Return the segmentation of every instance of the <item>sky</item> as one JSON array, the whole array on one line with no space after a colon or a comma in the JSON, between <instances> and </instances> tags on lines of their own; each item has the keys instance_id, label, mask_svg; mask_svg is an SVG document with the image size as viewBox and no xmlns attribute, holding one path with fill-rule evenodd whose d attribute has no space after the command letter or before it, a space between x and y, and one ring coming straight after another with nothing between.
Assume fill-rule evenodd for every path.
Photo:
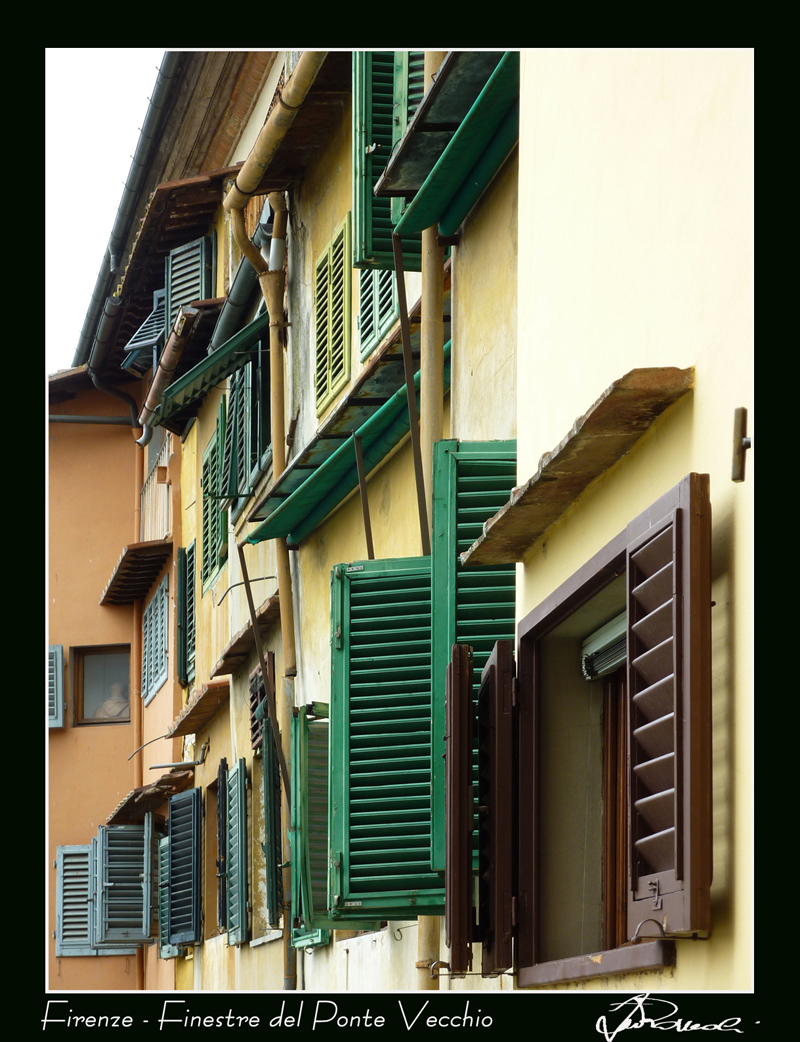
<instances>
[{"instance_id":1,"label":"sky","mask_svg":"<svg viewBox=\"0 0 800 1042\"><path fill-rule=\"evenodd\" d=\"M46 270L46 373L70 367L123 191L165 49L112 49L50 48L45 51Z\"/></svg>"}]
</instances>

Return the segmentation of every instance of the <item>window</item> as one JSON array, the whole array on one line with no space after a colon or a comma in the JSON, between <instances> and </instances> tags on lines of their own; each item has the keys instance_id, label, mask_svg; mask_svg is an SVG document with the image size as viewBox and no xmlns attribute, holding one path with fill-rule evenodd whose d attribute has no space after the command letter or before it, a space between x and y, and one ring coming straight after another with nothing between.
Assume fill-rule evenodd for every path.
<instances>
[{"instance_id":1,"label":"window","mask_svg":"<svg viewBox=\"0 0 800 1042\"><path fill-rule=\"evenodd\" d=\"M64 680L63 649L62 645L50 645L48 651L48 728L62 728L64 724Z\"/></svg>"},{"instance_id":2,"label":"window","mask_svg":"<svg viewBox=\"0 0 800 1042\"><path fill-rule=\"evenodd\" d=\"M82 647L71 649L74 701L74 723L79 724L104 724L130 721L129 691L130 671L130 648L126 645L112 645L108 646Z\"/></svg>"},{"instance_id":3,"label":"window","mask_svg":"<svg viewBox=\"0 0 800 1042\"><path fill-rule=\"evenodd\" d=\"M259 340L251 350L253 358L230 376L227 400L227 412L220 480L220 492L234 511L240 510L269 459L271 442L270 411L269 352L267 342Z\"/></svg>"},{"instance_id":4,"label":"window","mask_svg":"<svg viewBox=\"0 0 800 1042\"><path fill-rule=\"evenodd\" d=\"M200 944L202 925L201 875L202 799L201 789L193 788L172 796L169 801L168 838L168 923L167 936L161 940L171 945L180 946Z\"/></svg>"},{"instance_id":5,"label":"window","mask_svg":"<svg viewBox=\"0 0 800 1042\"><path fill-rule=\"evenodd\" d=\"M354 232L353 265L358 268L395 269L391 235L399 215L393 220L391 199L374 196L374 188L386 165L394 145L402 136L410 115L418 105L423 93L424 52L356 51L353 55L354 102L353 107ZM421 270L421 237L403 237L404 266L408 270Z\"/></svg>"},{"instance_id":6,"label":"window","mask_svg":"<svg viewBox=\"0 0 800 1042\"><path fill-rule=\"evenodd\" d=\"M169 575L165 574L144 612L143 619L142 672L142 696L147 705L168 678L168 630L169 608Z\"/></svg>"},{"instance_id":7,"label":"window","mask_svg":"<svg viewBox=\"0 0 800 1042\"><path fill-rule=\"evenodd\" d=\"M196 545L193 541L188 548L177 548L177 595L176 599L178 680L185 687L195 678L195 667L196 603L195 595L196 583Z\"/></svg>"},{"instance_id":8,"label":"window","mask_svg":"<svg viewBox=\"0 0 800 1042\"><path fill-rule=\"evenodd\" d=\"M693 474L655 503L520 623L516 730L510 755L479 758L480 802L493 817L502 813L491 800L509 786L500 771L514 763L518 846L513 847L514 830L495 827L491 861L496 866L510 855L519 868L510 898L516 906L516 957L519 985L526 987L662 966L675 955L670 938L707 934L710 925L711 838L710 825L710 510L707 476ZM486 930L495 945L508 932L500 904L480 904L478 937ZM622 661L618 642L619 616L625 614L626 653ZM453 903L454 934L460 946L464 917ZM486 664L481 689L515 690L488 677ZM462 891L452 883L454 903ZM457 850L457 834L447 840ZM479 699L478 730L483 726ZM644 935L646 943L629 943Z\"/></svg>"},{"instance_id":9,"label":"window","mask_svg":"<svg viewBox=\"0 0 800 1042\"><path fill-rule=\"evenodd\" d=\"M328 246L315 264L315 391L317 411L322 412L347 382L350 374L350 332L351 284L350 213L337 230Z\"/></svg>"},{"instance_id":10,"label":"window","mask_svg":"<svg viewBox=\"0 0 800 1042\"><path fill-rule=\"evenodd\" d=\"M203 455L201 478L202 504L202 546L201 579L204 589L216 575L227 557L227 513L222 504L227 498L221 492L222 465L225 440L226 402L224 397L220 403L215 429Z\"/></svg>"}]
</instances>

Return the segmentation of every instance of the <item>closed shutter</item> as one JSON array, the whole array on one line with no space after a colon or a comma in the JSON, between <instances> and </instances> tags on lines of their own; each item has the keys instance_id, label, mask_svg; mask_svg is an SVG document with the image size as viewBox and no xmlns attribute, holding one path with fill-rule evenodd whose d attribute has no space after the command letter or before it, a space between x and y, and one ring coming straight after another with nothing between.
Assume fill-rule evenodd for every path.
<instances>
[{"instance_id":1,"label":"closed shutter","mask_svg":"<svg viewBox=\"0 0 800 1042\"><path fill-rule=\"evenodd\" d=\"M454 644L446 676L446 717L445 756L446 786L446 903L445 924L451 977L463 976L472 968L473 913L473 824L474 810L473 781L474 715L472 661L471 651L467 646Z\"/></svg>"},{"instance_id":2,"label":"closed shutter","mask_svg":"<svg viewBox=\"0 0 800 1042\"><path fill-rule=\"evenodd\" d=\"M64 697L63 684L64 680L63 649L62 645L51 645L48 649L48 727L53 728L60 728L64 726Z\"/></svg>"},{"instance_id":3,"label":"closed shutter","mask_svg":"<svg viewBox=\"0 0 800 1042\"><path fill-rule=\"evenodd\" d=\"M667 934L706 933L710 928L711 842L710 679L710 505L708 476L693 474L630 525L627 558L628 608L629 790L629 861L628 936L632 937L639 922L656 917Z\"/></svg>"},{"instance_id":4,"label":"closed shutter","mask_svg":"<svg viewBox=\"0 0 800 1042\"><path fill-rule=\"evenodd\" d=\"M245 942L248 936L248 856L247 813L247 774L246 761L241 757L228 773L226 800L227 815L226 828L227 922L227 941L229 945L239 945Z\"/></svg>"},{"instance_id":5,"label":"closed shutter","mask_svg":"<svg viewBox=\"0 0 800 1042\"><path fill-rule=\"evenodd\" d=\"M169 885L169 840L166 836L160 838L158 846L158 909L159 937L159 958L167 959L176 957L179 953L177 946L168 943L170 890Z\"/></svg>"},{"instance_id":6,"label":"closed shutter","mask_svg":"<svg viewBox=\"0 0 800 1042\"><path fill-rule=\"evenodd\" d=\"M217 889L217 924L222 929L227 929L228 904L227 891L227 806L228 764L226 759L222 758L218 764L216 794L217 802L216 867Z\"/></svg>"},{"instance_id":7,"label":"closed shutter","mask_svg":"<svg viewBox=\"0 0 800 1042\"><path fill-rule=\"evenodd\" d=\"M336 566L332 579L332 614L333 636L330 773L331 917L399 918L421 914L443 914L444 895L441 875L431 869L431 643L430 558L412 558Z\"/></svg>"},{"instance_id":8,"label":"closed shutter","mask_svg":"<svg viewBox=\"0 0 800 1042\"><path fill-rule=\"evenodd\" d=\"M169 802L168 836L169 840L169 884L170 890L168 943L178 945L188 945L199 943L201 936L201 830L202 798L200 789L194 788L172 796Z\"/></svg>"},{"instance_id":9,"label":"closed shutter","mask_svg":"<svg viewBox=\"0 0 800 1042\"><path fill-rule=\"evenodd\" d=\"M142 825L102 826L98 829L97 862L98 873L97 886L97 939L99 943L120 942L139 944L153 936L155 851L152 824L152 815L148 812Z\"/></svg>"},{"instance_id":10,"label":"closed shutter","mask_svg":"<svg viewBox=\"0 0 800 1042\"><path fill-rule=\"evenodd\" d=\"M202 237L171 250L165 262L165 284L166 292L165 337L168 339L180 307L194 301L208 299L212 296L213 274L213 239Z\"/></svg>"},{"instance_id":11,"label":"closed shutter","mask_svg":"<svg viewBox=\"0 0 800 1042\"><path fill-rule=\"evenodd\" d=\"M92 947L92 918L93 906L91 884L91 845L63 845L57 848L56 867L56 928L55 951L56 957L77 956L89 956L97 954Z\"/></svg>"},{"instance_id":12,"label":"closed shutter","mask_svg":"<svg viewBox=\"0 0 800 1042\"><path fill-rule=\"evenodd\" d=\"M202 505L202 546L201 579L204 584L212 578L227 556L227 510L221 505L225 498L221 492L222 456L225 438L226 420L226 401L224 397L220 403L215 431L210 439L203 456L201 475Z\"/></svg>"},{"instance_id":13,"label":"closed shutter","mask_svg":"<svg viewBox=\"0 0 800 1042\"><path fill-rule=\"evenodd\" d=\"M416 52L410 64L404 51L397 63L394 51L367 51L353 53L354 237L353 265L358 268L374 268L395 269L391 237L393 228L390 198L374 197L374 188L387 163L401 126L405 126L409 102L409 77L413 77L413 98L417 97L420 87L419 62L423 52ZM407 270L421 270L421 239L419 235L403 239L404 264Z\"/></svg>"},{"instance_id":14,"label":"closed shutter","mask_svg":"<svg viewBox=\"0 0 800 1042\"><path fill-rule=\"evenodd\" d=\"M265 884L268 925L276 928L280 926L283 898L281 817L281 785L280 764L276 749L266 701L261 701L265 711L260 722L264 728L262 740L263 783L264 787L264 839L263 850L265 858ZM269 682L274 686L274 654L270 653L273 662L268 661Z\"/></svg>"},{"instance_id":15,"label":"closed shutter","mask_svg":"<svg viewBox=\"0 0 800 1042\"><path fill-rule=\"evenodd\" d=\"M350 214L337 229L331 242L315 265L315 390L317 411L324 409L349 379L350 367L350 325L352 264L350 253Z\"/></svg>"},{"instance_id":16,"label":"closed shutter","mask_svg":"<svg viewBox=\"0 0 800 1042\"><path fill-rule=\"evenodd\" d=\"M230 377L227 411L220 477L220 496L227 502L234 500L246 490L242 481L247 455L247 448L245 444L246 429L245 412L246 406L245 385L246 369L240 369Z\"/></svg>"},{"instance_id":17,"label":"closed shutter","mask_svg":"<svg viewBox=\"0 0 800 1042\"><path fill-rule=\"evenodd\" d=\"M145 611L143 617L142 691L142 695L146 705L168 678L168 663L169 577L167 573L163 578Z\"/></svg>"},{"instance_id":18,"label":"closed shutter","mask_svg":"<svg viewBox=\"0 0 800 1042\"><path fill-rule=\"evenodd\" d=\"M469 442L441 441L434 445L432 532L433 620L433 719L434 751L445 734L445 682L451 647L456 643L472 648L475 683L474 699L477 704L479 678L496 641L515 637L515 565L463 568L458 557L481 535L483 524L507 503L516 480L516 441ZM445 784L442 756L433 755L433 868L445 870Z\"/></svg>"}]
</instances>

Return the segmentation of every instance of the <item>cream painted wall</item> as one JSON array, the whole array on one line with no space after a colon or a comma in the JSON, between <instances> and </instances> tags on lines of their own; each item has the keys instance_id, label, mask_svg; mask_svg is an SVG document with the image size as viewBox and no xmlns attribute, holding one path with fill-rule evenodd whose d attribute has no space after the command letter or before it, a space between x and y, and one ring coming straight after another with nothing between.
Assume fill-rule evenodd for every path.
<instances>
[{"instance_id":1,"label":"cream painted wall","mask_svg":"<svg viewBox=\"0 0 800 1042\"><path fill-rule=\"evenodd\" d=\"M712 938L705 942L678 942L678 967L662 974L605 979L571 988L749 989L752 985L752 560L753 452L748 453L746 482L733 484L730 476L734 408L746 405L753 424L752 269L752 53L745 51L523 51L521 67L520 222L517 391L520 482L534 474L541 454L551 451L612 381L638 366L695 367L695 390L666 412L623 460L595 482L530 551L518 569L518 618L525 615L648 505L693 470L710 474L713 522L712 600L714 864Z\"/></svg>"}]
</instances>

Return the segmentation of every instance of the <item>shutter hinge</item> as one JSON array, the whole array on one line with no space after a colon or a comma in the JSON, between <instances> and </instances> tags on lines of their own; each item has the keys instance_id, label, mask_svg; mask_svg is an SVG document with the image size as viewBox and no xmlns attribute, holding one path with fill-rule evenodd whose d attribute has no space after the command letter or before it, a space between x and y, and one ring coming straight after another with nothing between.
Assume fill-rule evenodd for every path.
<instances>
[{"instance_id":1,"label":"shutter hinge","mask_svg":"<svg viewBox=\"0 0 800 1042\"><path fill-rule=\"evenodd\" d=\"M517 706L519 691L519 678L515 675L512 679L511 688L511 702L513 708Z\"/></svg>"}]
</instances>

